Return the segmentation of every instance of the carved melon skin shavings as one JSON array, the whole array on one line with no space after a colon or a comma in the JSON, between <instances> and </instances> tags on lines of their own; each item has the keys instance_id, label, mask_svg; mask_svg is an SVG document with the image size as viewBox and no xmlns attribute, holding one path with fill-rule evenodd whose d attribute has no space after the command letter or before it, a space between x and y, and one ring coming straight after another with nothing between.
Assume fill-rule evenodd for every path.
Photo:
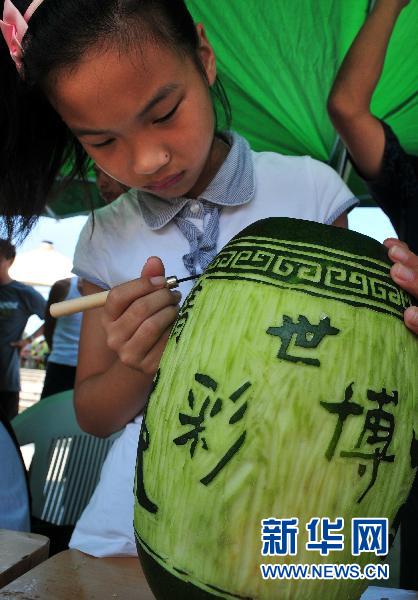
<instances>
[{"instance_id":1,"label":"carved melon skin shavings","mask_svg":"<svg viewBox=\"0 0 418 600\"><path fill-rule=\"evenodd\" d=\"M185 300L164 352L145 414L139 441L135 487L135 528L138 551L146 577L157 599L202 600L215 598L271 600L339 600L359 598L368 580L262 579L260 564L367 564L382 561L372 552L351 555L351 518L387 518L392 526L413 482L416 463L418 341L403 325L403 310L411 304L411 298L391 281L386 248L377 242L358 233L300 220L273 218L257 222L240 233L223 248ZM297 555L263 555L262 521L269 519L298 519ZM306 548L308 533L305 526L313 517L344 520L344 549L330 551L328 557Z\"/></svg>"}]
</instances>

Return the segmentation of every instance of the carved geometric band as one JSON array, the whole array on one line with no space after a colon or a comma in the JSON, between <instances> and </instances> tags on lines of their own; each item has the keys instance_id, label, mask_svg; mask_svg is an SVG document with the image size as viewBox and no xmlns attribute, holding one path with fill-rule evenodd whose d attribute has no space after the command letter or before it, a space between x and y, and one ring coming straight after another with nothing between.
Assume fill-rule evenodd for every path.
<instances>
[{"instance_id":1,"label":"carved geometric band","mask_svg":"<svg viewBox=\"0 0 418 600\"><path fill-rule=\"evenodd\" d=\"M382 261L365 258L346 252L337 251L319 246L286 241L264 240L260 243L260 238L242 238L229 243L218 255L206 271L203 278L214 279L223 279L256 280L262 283L284 288L289 288L313 295L332 299L356 306L362 306L375 311L384 312L402 320L404 309L413 303L407 293L397 287L390 277L390 266Z\"/></svg>"}]
</instances>

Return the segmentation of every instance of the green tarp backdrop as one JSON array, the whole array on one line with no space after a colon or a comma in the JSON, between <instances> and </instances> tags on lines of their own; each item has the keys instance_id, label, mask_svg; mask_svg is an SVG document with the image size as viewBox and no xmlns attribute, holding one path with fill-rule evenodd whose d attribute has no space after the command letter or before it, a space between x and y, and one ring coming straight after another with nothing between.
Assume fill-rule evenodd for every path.
<instances>
[{"instance_id":1,"label":"green tarp backdrop","mask_svg":"<svg viewBox=\"0 0 418 600\"><path fill-rule=\"evenodd\" d=\"M335 141L335 133L326 113L326 99L337 70L347 50L366 17L371 3L367 0L189 0L188 4L196 20L203 23L217 56L219 72L232 104L234 128L245 135L256 150L271 149L287 154L308 154L325 161L329 160ZM418 152L418 2L414 0L401 14L391 41L383 74L375 94L372 109L377 116L386 117L408 150Z\"/></svg>"},{"instance_id":2,"label":"green tarp backdrop","mask_svg":"<svg viewBox=\"0 0 418 600\"><path fill-rule=\"evenodd\" d=\"M187 0L196 22L202 22L216 53L219 74L232 106L233 128L245 136L255 150L273 150L287 154L309 154L316 158L336 164L336 135L326 113L326 99L337 70L349 46L370 10L370 0ZM379 117L387 119L408 151L418 153L418 0L412 0L410 5L402 12L391 40L382 77L375 94L372 106L373 112ZM69 198L64 206L52 205L53 210L63 215L80 211L78 200ZM357 192L358 183L354 178L348 182Z\"/></svg>"}]
</instances>

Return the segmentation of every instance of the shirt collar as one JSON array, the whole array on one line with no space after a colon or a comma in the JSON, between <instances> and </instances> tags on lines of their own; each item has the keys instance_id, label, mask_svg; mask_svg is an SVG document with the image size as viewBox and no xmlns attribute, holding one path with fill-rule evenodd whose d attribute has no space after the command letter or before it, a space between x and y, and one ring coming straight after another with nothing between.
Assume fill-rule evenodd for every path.
<instances>
[{"instance_id":1,"label":"shirt collar","mask_svg":"<svg viewBox=\"0 0 418 600\"><path fill-rule=\"evenodd\" d=\"M203 203L208 202L222 206L237 206L248 203L253 199L255 192L255 178L250 146L246 140L234 132L226 132L224 133L230 144L229 153L213 179L197 199ZM136 191L140 210L145 223L153 230L160 229L172 220L190 202L191 198L183 197L171 199L162 199L148 192Z\"/></svg>"}]
</instances>

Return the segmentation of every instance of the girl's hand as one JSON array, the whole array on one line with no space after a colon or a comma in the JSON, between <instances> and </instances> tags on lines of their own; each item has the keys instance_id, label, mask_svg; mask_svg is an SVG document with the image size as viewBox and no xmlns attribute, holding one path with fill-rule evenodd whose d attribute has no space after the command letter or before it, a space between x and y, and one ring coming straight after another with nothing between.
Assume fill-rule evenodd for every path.
<instances>
[{"instance_id":1,"label":"girl's hand","mask_svg":"<svg viewBox=\"0 0 418 600\"><path fill-rule=\"evenodd\" d=\"M406 243L394 238L388 238L384 243L389 250L388 254L390 259L395 263L391 269L391 276L394 281L413 296L418 299L418 256L410 251ZM416 334L418 335L418 307L408 307L404 314L404 320L407 327Z\"/></svg>"},{"instance_id":2,"label":"girl's hand","mask_svg":"<svg viewBox=\"0 0 418 600\"><path fill-rule=\"evenodd\" d=\"M150 375L155 374L170 333L171 327L177 317L181 295L178 291L171 291L165 286L164 267L160 259L156 257L150 257L142 269L141 277L133 281L117 286L111 290L105 304L103 322L109 348L118 354L119 359L124 365Z\"/></svg>"}]
</instances>

